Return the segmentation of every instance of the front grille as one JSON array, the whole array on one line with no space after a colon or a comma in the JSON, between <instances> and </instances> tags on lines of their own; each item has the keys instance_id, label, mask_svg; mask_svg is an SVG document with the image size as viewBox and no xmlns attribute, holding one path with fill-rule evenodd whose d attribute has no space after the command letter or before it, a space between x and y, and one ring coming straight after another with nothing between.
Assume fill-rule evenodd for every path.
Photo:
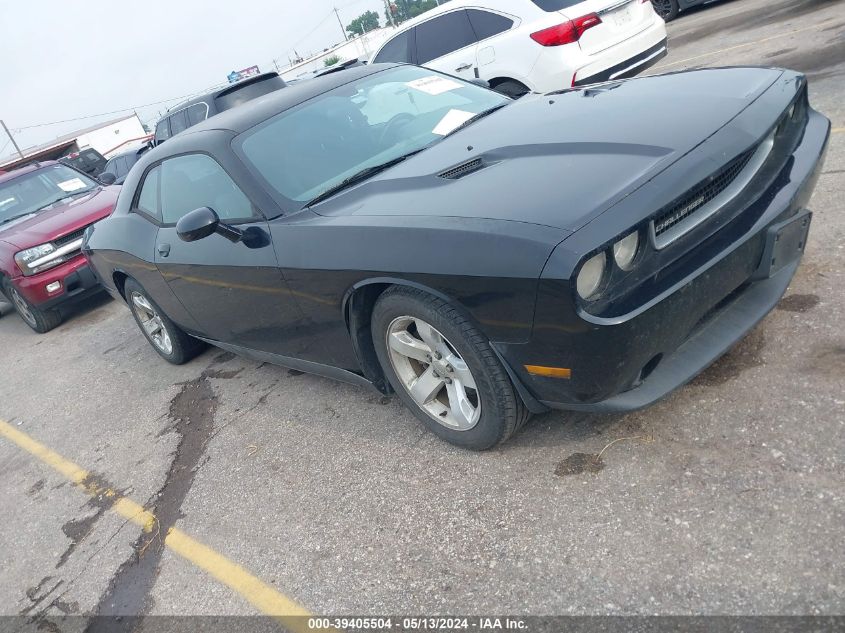
<instances>
[{"instance_id":1,"label":"front grille","mask_svg":"<svg viewBox=\"0 0 845 633\"><path fill-rule=\"evenodd\" d=\"M747 166L757 149L755 147L738 156L724 167L704 181L698 184L683 197L674 203L666 210L654 219L654 236L659 237L713 200L730 186Z\"/></svg>"},{"instance_id":2,"label":"front grille","mask_svg":"<svg viewBox=\"0 0 845 633\"><path fill-rule=\"evenodd\" d=\"M54 245L58 247L62 246L66 244L70 243L83 237L85 230L89 227L83 227L83 228L59 238L53 241Z\"/></svg>"},{"instance_id":3,"label":"front grille","mask_svg":"<svg viewBox=\"0 0 845 633\"><path fill-rule=\"evenodd\" d=\"M447 170L437 175L441 178L448 179L458 179L483 168L485 165L481 158L477 158Z\"/></svg>"}]
</instances>

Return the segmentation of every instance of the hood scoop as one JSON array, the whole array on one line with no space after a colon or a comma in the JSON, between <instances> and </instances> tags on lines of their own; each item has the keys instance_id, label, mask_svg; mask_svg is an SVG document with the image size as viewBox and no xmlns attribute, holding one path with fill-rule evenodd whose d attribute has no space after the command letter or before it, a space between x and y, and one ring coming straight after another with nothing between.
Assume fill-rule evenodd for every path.
<instances>
[{"instance_id":1,"label":"hood scoop","mask_svg":"<svg viewBox=\"0 0 845 633\"><path fill-rule=\"evenodd\" d=\"M490 165L481 158L476 158L451 168L438 174L438 177L443 179L456 180L483 169Z\"/></svg>"}]
</instances>

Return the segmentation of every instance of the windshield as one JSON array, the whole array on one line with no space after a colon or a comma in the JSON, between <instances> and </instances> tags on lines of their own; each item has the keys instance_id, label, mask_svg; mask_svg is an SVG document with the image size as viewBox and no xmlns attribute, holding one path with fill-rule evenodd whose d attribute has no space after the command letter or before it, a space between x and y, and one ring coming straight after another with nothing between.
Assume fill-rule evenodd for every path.
<instances>
[{"instance_id":1,"label":"windshield","mask_svg":"<svg viewBox=\"0 0 845 633\"><path fill-rule=\"evenodd\" d=\"M299 207L365 169L384 164L438 142L476 115L511 101L492 91L425 69L409 66L387 70L344 85L278 115L246 133L240 145L241 153L279 197L282 205Z\"/></svg>"},{"instance_id":2,"label":"windshield","mask_svg":"<svg viewBox=\"0 0 845 633\"><path fill-rule=\"evenodd\" d=\"M15 218L48 208L61 199L84 193L98 186L96 182L72 168L62 165L55 165L25 174L0 184L0 224Z\"/></svg>"}]
</instances>

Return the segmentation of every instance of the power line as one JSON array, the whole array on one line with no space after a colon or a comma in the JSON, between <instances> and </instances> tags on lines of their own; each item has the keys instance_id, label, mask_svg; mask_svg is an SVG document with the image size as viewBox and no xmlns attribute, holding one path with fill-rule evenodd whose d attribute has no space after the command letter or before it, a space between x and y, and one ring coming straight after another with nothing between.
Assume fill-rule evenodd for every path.
<instances>
[{"instance_id":1,"label":"power line","mask_svg":"<svg viewBox=\"0 0 845 633\"><path fill-rule=\"evenodd\" d=\"M155 102L133 106L118 110L89 115L62 120L45 123L35 124L14 128L17 132L25 130L43 127L100 117L128 112L144 108L167 103L174 101L187 99L197 94L204 92L206 90L198 92L193 92L187 95L167 99Z\"/></svg>"}]
</instances>

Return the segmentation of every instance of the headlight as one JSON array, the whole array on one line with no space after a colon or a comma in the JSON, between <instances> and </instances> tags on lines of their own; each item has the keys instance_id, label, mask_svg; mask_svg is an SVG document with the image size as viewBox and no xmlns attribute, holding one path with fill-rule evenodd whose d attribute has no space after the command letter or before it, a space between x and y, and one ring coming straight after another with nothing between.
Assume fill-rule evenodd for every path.
<instances>
[{"instance_id":1,"label":"headlight","mask_svg":"<svg viewBox=\"0 0 845 633\"><path fill-rule=\"evenodd\" d=\"M16 254L15 257L16 262L24 275L29 276L53 267L63 262L66 259L60 255L55 258L45 262L38 262L56 251L56 249L52 244L48 243L27 249Z\"/></svg>"},{"instance_id":2,"label":"headlight","mask_svg":"<svg viewBox=\"0 0 845 633\"><path fill-rule=\"evenodd\" d=\"M633 263L638 251L639 245L639 232L635 232L616 242L613 247L613 255L616 263L619 268L624 271L629 271L633 267Z\"/></svg>"},{"instance_id":3,"label":"headlight","mask_svg":"<svg viewBox=\"0 0 845 633\"><path fill-rule=\"evenodd\" d=\"M576 285L578 294L584 299L590 299L596 294L602 283L606 268L606 253L602 252L589 259L582 267L577 278Z\"/></svg>"}]
</instances>

